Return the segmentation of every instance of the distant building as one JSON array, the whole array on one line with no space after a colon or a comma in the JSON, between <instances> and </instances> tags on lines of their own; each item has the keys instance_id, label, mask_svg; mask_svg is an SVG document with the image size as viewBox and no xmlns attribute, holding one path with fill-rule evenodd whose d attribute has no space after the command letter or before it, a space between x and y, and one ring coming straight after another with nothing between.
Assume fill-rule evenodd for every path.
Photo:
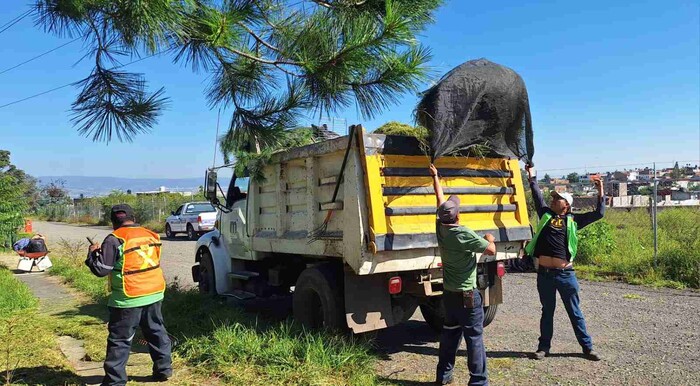
<instances>
[{"instance_id":1,"label":"distant building","mask_svg":"<svg viewBox=\"0 0 700 386\"><path fill-rule=\"evenodd\" d=\"M556 191L558 193L563 193L567 191L567 186L565 185L555 185L554 187L554 191Z\"/></svg>"},{"instance_id":2,"label":"distant building","mask_svg":"<svg viewBox=\"0 0 700 386\"><path fill-rule=\"evenodd\" d=\"M152 191L137 192L135 193L137 196L156 195L168 193L175 193L180 194L187 197L192 196L194 193L191 191L173 191L164 186L162 186L158 188L160 190Z\"/></svg>"}]
</instances>

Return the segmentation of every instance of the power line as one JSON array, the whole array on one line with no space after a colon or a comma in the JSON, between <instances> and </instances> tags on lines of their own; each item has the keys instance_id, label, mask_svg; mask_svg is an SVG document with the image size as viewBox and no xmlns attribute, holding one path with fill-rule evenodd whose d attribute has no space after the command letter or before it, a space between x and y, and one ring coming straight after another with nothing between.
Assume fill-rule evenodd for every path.
<instances>
[{"instance_id":1,"label":"power line","mask_svg":"<svg viewBox=\"0 0 700 386\"><path fill-rule=\"evenodd\" d=\"M31 8L30 10L26 11L8 22L2 26L0 28L0 34L4 32L8 29L10 28L32 13L32 12Z\"/></svg>"},{"instance_id":2,"label":"power line","mask_svg":"<svg viewBox=\"0 0 700 386\"><path fill-rule=\"evenodd\" d=\"M66 46L82 38L82 36L81 36L52 49L43 53L33 57L16 65L1 71L0 70L0 75L19 67L30 62L35 60L48 54Z\"/></svg>"},{"instance_id":3,"label":"power line","mask_svg":"<svg viewBox=\"0 0 700 386\"><path fill-rule=\"evenodd\" d=\"M24 98L1 105L0 104L0 109L19 103L53 92L66 87L73 85L79 81L68 83L37 94L32 95ZM114 70L128 66L161 54L168 50L164 50L153 54L130 62L125 64L113 67L109 70Z\"/></svg>"}]
</instances>

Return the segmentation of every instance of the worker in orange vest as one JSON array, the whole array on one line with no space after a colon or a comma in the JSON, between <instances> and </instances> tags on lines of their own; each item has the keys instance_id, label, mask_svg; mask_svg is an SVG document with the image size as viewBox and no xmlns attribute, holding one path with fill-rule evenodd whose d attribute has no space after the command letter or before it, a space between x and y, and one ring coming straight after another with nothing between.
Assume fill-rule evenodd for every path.
<instances>
[{"instance_id":1,"label":"worker in orange vest","mask_svg":"<svg viewBox=\"0 0 700 386\"><path fill-rule=\"evenodd\" d=\"M161 308L166 284L160 264L161 241L159 235L135 223L134 211L129 205L119 204L111 208L111 220L114 231L104 239L102 245L94 244L90 246L86 264L97 277L109 276L111 291L108 303L109 313L107 352L104 364L105 375L102 385L125 385L127 381L126 366L136 328L140 326L148 346L153 363L153 372L152 376L154 381L165 381L172 376L171 341L165 328Z\"/></svg>"}]
</instances>

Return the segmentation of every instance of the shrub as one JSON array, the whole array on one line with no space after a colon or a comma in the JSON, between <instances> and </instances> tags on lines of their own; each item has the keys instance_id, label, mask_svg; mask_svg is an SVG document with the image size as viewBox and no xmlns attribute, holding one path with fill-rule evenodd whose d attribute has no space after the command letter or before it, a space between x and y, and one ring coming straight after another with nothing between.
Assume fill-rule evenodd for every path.
<instances>
[{"instance_id":1,"label":"shrub","mask_svg":"<svg viewBox=\"0 0 700 386\"><path fill-rule=\"evenodd\" d=\"M604 219L591 224L579 232L579 240L577 258L578 262L600 265L602 261L610 258L616 246L616 242L614 236L614 227Z\"/></svg>"}]
</instances>

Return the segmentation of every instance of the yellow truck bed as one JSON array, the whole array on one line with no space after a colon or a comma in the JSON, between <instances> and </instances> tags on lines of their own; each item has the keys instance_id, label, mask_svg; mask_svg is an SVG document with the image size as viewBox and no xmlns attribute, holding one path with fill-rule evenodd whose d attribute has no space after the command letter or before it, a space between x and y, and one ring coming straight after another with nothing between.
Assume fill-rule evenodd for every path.
<instances>
[{"instance_id":1,"label":"yellow truck bed","mask_svg":"<svg viewBox=\"0 0 700 386\"><path fill-rule=\"evenodd\" d=\"M265 172L267 179L264 183L251 183L248 207L248 231L251 236L252 260L267 253L285 253L324 257L341 257L358 275L437 268L440 262L435 233L435 218L436 202L428 169L429 161L414 138L366 133L359 126L353 139L336 203L331 201L349 141L347 136L276 154ZM436 161L446 195L456 194L461 198L460 222L480 233L492 233L496 238L499 254L494 258L499 260L516 257L522 241L531 238L523 184L517 159L481 159L462 157L445 157ZM329 210L333 211L325 231L312 241L310 236L326 220Z\"/></svg>"}]
</instances>

